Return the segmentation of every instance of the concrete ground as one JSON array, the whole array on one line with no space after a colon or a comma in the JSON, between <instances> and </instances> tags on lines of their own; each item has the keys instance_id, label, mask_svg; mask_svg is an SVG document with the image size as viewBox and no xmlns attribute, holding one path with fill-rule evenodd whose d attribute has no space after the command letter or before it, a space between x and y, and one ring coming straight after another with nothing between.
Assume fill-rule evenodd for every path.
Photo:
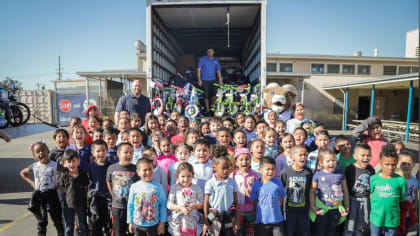
<instances>
[{"instance_id":1,"label":"concrete ground","mask_svg":"<svg viewBox=\"0 0 420 236\"><path fill-rule=\"evenodd\" d=\"M32 214L26 208L31 196L32 189L19 175L20 170L31 164L34 160L29 149L29 145L41 140L46 140L49 147L53 148L55 144L52 138L54 128L44 125L25 125L24 127L14 128L10 128L4 131L13 138L12 142L6 143L0 139L0 235L14 236L31 235L36 235L36 221ZM49 222L47 235L57 235L51 220ZM418 145L412 145L406 146L411 149L418 155ZM335 136L340 131L331 131Z\"/></svg>"},{"instance_id":2,"label":"concrete ground","mask_svg":"<svg viewBox=\"0 0 420 236\"><path fill-rule=\"evenodd\" d=\"M30 199L32 190L29 184L22 179L19 174L20 170L33 163L34 159L28 145L41 140L46 140L49 147L54 147L55 143L53 143L52 134L54 129L51 129L42 125L28 125L20 130L10 129L5 132L13 138L9 144L0 139L0 235L16 236L27 235L36 235L36 221L32 214L27 210L27 206ZM56 235L56 232L51 222L48 226L48 235ZM40 133L35 132L38 130L45 131ZM21 137L23 134L28 136Z\"/></svg>"}]
</instances>

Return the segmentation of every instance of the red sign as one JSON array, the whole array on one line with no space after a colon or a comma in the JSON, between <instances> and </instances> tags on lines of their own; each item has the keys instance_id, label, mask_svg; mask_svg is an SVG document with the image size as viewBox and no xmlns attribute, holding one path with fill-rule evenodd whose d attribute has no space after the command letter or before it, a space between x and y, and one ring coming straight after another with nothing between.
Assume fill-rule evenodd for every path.
<instances>
[{"instance_id":1,"label":"red sign","mask_svg":"<svg viewBox=\"0 0 420 236\"><path fill-rule=\"evenodd\" d=\"M60 110L64 112L69 112L71 109L72 108L71 103L69 100L62 100L61 102L60 100L59 106Z\"/></svg>"}]
</instances>

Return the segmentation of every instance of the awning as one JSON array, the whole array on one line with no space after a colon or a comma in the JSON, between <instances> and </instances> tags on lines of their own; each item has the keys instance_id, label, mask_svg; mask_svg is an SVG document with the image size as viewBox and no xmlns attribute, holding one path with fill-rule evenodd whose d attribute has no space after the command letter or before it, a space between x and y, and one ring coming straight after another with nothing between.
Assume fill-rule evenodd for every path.
<instances>
[{"instance_id":1,"label":"awning","mask_svg":"<svg viewBox=\"0 0 420 236\"><path fill-rule=\"evenodd\" d=\"M366 80L360 81L350 82L332 85L321 87L325 90L328 90L344 88L348 88L357 87L361 89L371 89L373 84L378 89L405 89L409 88L409 83L406 81L414 81L413 87L419 87L419 73L412 73L410 74L398 75Z\"/></svg>"},{"instance_id":2,"label":"awning","mask_svg":"<svg viewBox=\"0 0 420 236\"><path fill-rule=\"evenodd\" d=\"M122 71L102 71L76 72L77 76L78 75L85 78L125 78L129 80L137 79L146 78L147 76L146 72L141 72L126 70L127 71L120 70Z\"/></svg>"}]
</instances>

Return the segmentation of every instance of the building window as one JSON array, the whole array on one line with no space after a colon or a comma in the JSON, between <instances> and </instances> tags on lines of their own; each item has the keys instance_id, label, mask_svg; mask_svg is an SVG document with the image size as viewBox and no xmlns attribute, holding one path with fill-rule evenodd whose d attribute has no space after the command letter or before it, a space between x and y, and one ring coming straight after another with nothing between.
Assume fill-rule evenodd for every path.
<instances>
[{"instance_id":1,"label":"building window","mask_svg":"<svg viewBox=\"0 0 420 236\"><path fill-rule=\"evenodd\" d=\"M384 66L384 73L382 74L387 75L396 75L397 69L397 67L395 66Z\"/></svg>"},{"instance_id":2,"label":"building window","mask_svg":"<svg viewBox=\"0 0 420 236\"><path fill-rule=\"evenodd\" d=\"M340 72L340 65L338 64L331 64L327 65L327 73L330 74L339 74Z\"/></svg>"},{"instance_id":3,"label":"building window","mask_svg":"<svg viewBox=\"0 0 420 236\"><path fill-rule=\"evenodd\" d=\"M343 71L342 69L343 74L354 74L355 72L355 65L343 65Z\"/></svg>"},{"instance_id":4,"label":"building window","mask_svg":"<svg viewBox=\"0 0 420 236\"><path fill-rule=\"evenodd\" d=\"M418 71L418 67L416 66L412 66L411 69L411 73L417 73Z\"/></svg>"},{"instance_id":5,"label":"building window","mask_svg":"<svg viewBox=\"0 0 420 236\"><path fill-rule=\"evenodd\" d=\"M358 65L358 74L361 75L370 75L370 65Z\"/></svg>"},{"instance_id":6,"label":"building window","mask_svg":"<svg viewBox=\"0 0 420 236\"><path fill-rule=\"evenodd\" d=\"M398 74L409 74L410 72L410 67L408 66L401 66L399 67L398 68Z\"/></svg>"},{"instance_id":7,"label":"building window","mask_svg":"<svg viewBox=\"0 0 420 236\"><path fill-rule=\"evenodd\" d=\"M280 63L280 72L293 72L293 64L291 63Z\"/></svg>"},{"instance_id":8,"label":"building window","mask_svg":"<svg viewBox=\"0 0 420 236\"><path fill-rule=\"evenodd\" d=\"M277 72L277 63L267 63L267 72Z\"/></svg>"},{"instance_id":9,"label":"building window","mask_svg":"<svg viewBox=\"0 0 420 236\"><path fill-rule=\"evenodd\" d=\"M311 72L314 73L324 73L324 64L312 64L311 67Z\"/></svg>"}]
</instances>

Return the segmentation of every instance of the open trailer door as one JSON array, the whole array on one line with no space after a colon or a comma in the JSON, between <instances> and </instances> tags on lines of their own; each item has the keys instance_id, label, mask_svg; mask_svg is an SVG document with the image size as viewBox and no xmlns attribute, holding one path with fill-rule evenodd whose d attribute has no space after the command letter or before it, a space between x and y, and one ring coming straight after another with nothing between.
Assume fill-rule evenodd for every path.
<instances>
[{"instance_id":1,"label":"open trailer door","mask_svg":"<svg viewBox=\"0 0 420 236\"><path fill-rule=\"evenodd\" d=\"M191 56L196 66L200 58L206 55L207 48L213 48L216 52L215 56L219 61L222 67L239 66L252 85L260 85L264 89L266 82L266 0L185 0L146 0L146 19L147 77L159 79L166 82L179 71L177 71L177 62L186 55ZM148 79L148 90L150 95L150 88L155 85Z\"/></svg>"}]
</instances>

